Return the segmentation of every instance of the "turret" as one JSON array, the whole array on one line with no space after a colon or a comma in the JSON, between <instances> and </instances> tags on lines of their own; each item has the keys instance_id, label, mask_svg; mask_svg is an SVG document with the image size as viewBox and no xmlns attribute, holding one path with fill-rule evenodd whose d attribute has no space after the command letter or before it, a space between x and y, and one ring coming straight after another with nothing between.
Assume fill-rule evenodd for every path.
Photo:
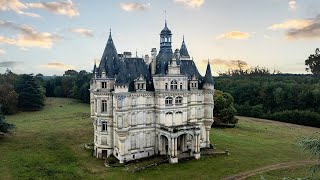
<instances>
[{"instance_id":1,"label":"turret","mask_svg":"<svg viewBox=\"0 0 320 180\"><path fill-rule=\"evenodd\" d=\"M185 42L184 36L183 35L183 40L180 50L180 55L182 59L190 59L190 56L187 49Z\"/></svg>"},{"instance_id":2,"label":"turret","mask_svg":"<svg viewBox=\"0 0 320 180\"><path fill-rule=\"evenodd\" d=\"M118 53L117 52L114 44L113 41L111 33L111 29L110 31L106 46L103 53L98 69L99 69L98 76L101 76L102 71L105 70L107 73L108 71L108 77L113 78L117 70L117 69L114 68L117 63L117 61L119 61Z\"/></svg>"},{"instance_id":3,"label":"turret","mask_svg":"<svg viewBox=\"0 0 320 180\"><path fill-rule=\"evenodd\" d=\"M163 50L171 50L172 44L171 46L172 40L172 35L171 31L167 26L167 21L165 21L165 26L163 30L161 31L160 36L160 51Z\"/></svg>"},{"instance_id":4,"label":"turret","mask_svg":"<svg viewBox=\"0 0 320 180\"><path fill-rule=\"evenodd\" d=\"M204 79L204 82L203 89L212 90L214 90L214 80L211 72L211 68L209 62L208 60L208 62L206 72Z\"/></svg>"}]
</instances>

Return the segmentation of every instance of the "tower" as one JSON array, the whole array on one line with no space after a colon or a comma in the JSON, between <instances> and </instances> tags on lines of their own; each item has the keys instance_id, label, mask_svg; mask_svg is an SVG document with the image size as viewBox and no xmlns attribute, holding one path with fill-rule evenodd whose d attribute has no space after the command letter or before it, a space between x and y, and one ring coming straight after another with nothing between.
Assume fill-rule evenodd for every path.
<instances>
[{"instance_id":1,"label":"tower","mask_svg":"<svg viewBox=\"0 0 320 180\"><path fill-rule=\"evenodd\" d=\"M167 22L165 19L165 26L163 30L161 31L160 36L160 51L164 51L168 50L172 51L172 44L171 46L172 40L172 35L171 31L167 26Z\"/></svg>"},{"instance_id":2,"label":"tower","mask_svg":"<svg viewBox=\"0 0 320 180\"><path fill-rule=\"evenodd\" d=\"M214 80L211 71L211 69L209 61L208 62L208 63L205 76L204 79L203 89L204 99L204 107L203 105L204 111L204 117L203 122L205 126L206 131L205 134L204 142L206 146L206 147L210 147L210 142L209 137L211 126L213 122L213 114L214 102L213 98L214 92Z\"/></svg>"}]
</instances>

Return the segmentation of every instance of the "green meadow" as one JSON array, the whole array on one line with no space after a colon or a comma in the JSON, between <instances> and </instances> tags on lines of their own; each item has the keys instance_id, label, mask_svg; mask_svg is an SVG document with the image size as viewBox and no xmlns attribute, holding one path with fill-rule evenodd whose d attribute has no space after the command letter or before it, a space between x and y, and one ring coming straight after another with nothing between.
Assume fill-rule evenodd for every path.
<instances>
[{"instance_id":1,"label":"green meadow","mask_svg":"<svg viewBox=\"0 0 320 180\"><path fill-rule=\"evenodd\" d=\"M303 151L295 144L298 139L305 136L318 135L320 129L251 118L241 117L236 127L228 129L212 129L210 134L211 142L219 150L229 150L230 156L203 157L199 160L192 160L176 164L164 164L136 173L127 172L126 167L106 168L103 160L97 159L91 155L91 151L84 149L84 144L93 141L93 126L89 114L89 105L81 103L74 99L54 98L47 98L46 105L42 111L23 112L7 117L7 121L16 125L14 132L10 135L0 137L0 179L219 179L266 166L281 163L306 160L310 160L310 155ZM304 177L309 166L301 166L274 170L251 176L247 179L260 179L260 175L268 179L281 179L285 177Z\"/></svg>"}]
</instances>

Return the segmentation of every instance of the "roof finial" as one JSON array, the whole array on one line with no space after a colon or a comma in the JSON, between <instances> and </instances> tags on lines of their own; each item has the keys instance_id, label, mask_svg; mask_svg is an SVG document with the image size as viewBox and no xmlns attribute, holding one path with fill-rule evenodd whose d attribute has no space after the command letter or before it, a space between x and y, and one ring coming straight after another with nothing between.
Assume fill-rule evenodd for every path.
<instances>
[{"instance_id":1,"label":"roof finial","mask_svg":"<svg viewBox=\"0 0 320 180\"><path fill-rule=\"evenodd\" d=\"M136 51L136 57L138 58L137 52L137 48Z\"/></svg>"},{"instance_id":2,"label":"roof finial","mask_svg":"<svg viewBox=\"0 0 320 180\"><path fill-rule=\"evenodd\" d=\"M209 61L209 57L208 60L208 64L210 64Z\"/></svg>"},{"instance_id":3,"label":"roof finial","mask_svg":"<svg viewBox=\"0 0 320 180\"><path fill-rule=\"evenodd\" d=\"M165 9L165 27L167 27L167 13Z\"/></svg>"},{"instance_id":4,"label":"roof finial","mask_svg":"<svg viewBox=\"0 0 320 180\"><path fill-rule=\"evenodd\" d=\"M109 36L111 36L111 31L112 33L111 29L111 27L109 31Z\"/></svg>"},{"instance_id":5,"label":"roof finial","mask_svg":"<svg viewBox=\"0 0 320 180\"><path fill-rule=\"evenodd\" d=\"M183 35L183 43L184 41L184 33Z\"/></svg>"}]
</instances>

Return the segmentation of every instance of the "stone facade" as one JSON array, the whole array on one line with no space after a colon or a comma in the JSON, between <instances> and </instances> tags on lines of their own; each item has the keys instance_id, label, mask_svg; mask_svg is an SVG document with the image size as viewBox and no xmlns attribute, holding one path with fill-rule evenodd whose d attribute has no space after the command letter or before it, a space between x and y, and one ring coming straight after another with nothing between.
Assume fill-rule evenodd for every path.
<instances>
[{"instance_id":1,"label":"stone facade","mask_svg":"<svg viewBox=\"0 0 320 180\"><path fill-rule=\"evenodd\" d=\"M170 156L170 162L174 163L178 162L178 158L186 154L200 159L200 152L201 148L210 147L210 141L209 137L211 126L213 122L213 108L214 82L211 73L210 64L208 63L206 75L203 78L199 73L193 61L190 57L186 48L184 39L180 50L177 49L173 54L171 47L172 35L166 24L160 35L160 51L158 54L156 48L152 48L151 56L147 58L146 62L141 58L136 57L134 58L125 56L117 53L110 33L108 41L100 63L99 67L94 66L94 76L91 81L90 85L91 117L93 121L94 131L94 147L96 158L105 158L112 154L122 163L133 160L158 154Z\"/></svg>"}]
</instances>

